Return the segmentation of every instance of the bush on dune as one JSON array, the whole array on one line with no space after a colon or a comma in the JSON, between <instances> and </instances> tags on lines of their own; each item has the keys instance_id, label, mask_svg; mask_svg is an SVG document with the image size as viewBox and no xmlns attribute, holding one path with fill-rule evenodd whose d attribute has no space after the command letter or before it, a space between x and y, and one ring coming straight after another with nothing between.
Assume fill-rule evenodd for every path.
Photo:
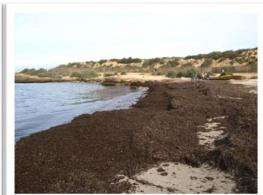
<instances>
[{"instance_id":1,"label":"bush on dune","mask_svg":"<svg viewBox=\"0 0 263 195\"><path fill-rule=\"evenodd\" d=\"M93 78L99 76L95 71L86 71L84 72L79 72L81 73L77 72L73 72L71 75L71 77L76 77L77 78L84 79Z\"/></svg>"},{"instance_id":2,"label":"bush on dune","mask_svg":"<svg viewBox=\"0 0 263 195\"><path fill-rule=\"evenodd\" d=\"M192 70L189 70L185 72L180 72L178 73L178 77L190 77L190 78L196 75L197 73L195 69L190 69Z\"/></svg>"},{"instance_id":3,"label":"bush on dune","mask_svg":"<svg viewBox=\"0 0 263 195\"><path fill-rule=\"evenodd\" d=\"M212 59L209 58L205 60L201 65L202 68L206 68L211 66L212 64Z\"/></svg>"},{"instance_id":4,"label":"bush on dune","mask_svg":"<svg viewBox=\"0 0 263 195\"><path fill-rule=\"evenodd\" d=\"M113 73L107 72L109 73L104 73L104 77L114 76L118 74L117 73Z\"/></svg>"},{"instance_id":5,"label":"bush on dune","mask_svg":"<svg viewBox=\"0 0 263 195\"><path fill-rule=\"evenodd\" d=\"M217 60L221 58L226 59L226 58L231 59L237 58L239 56L244 52L250 50L248 49L243 49L239 50L235 50L237 51L230 50L222 52L218 51L211 52L207 54L202 54L186 56L185 59L195 59L208 58L212 59Z\"/></svg>"},{"instance_id":6,"label":"bush on dune","mask_svg":"<svg viewBox=\"0 0 263 195\"><path fill-rule=\"evenodd\" d=\"M232 76L233 75L232 72L228 71L225 71L221 73L220 76Z\"/></svg>"},{"instance_id":7,"label":"bush on dune","mask_svg":"<svg viewBox=\"0 0 263 195\"><path fill-rule=\"evenodd\" d=\"M156 64L161 62L163 60L160 58L155 58L151 59L148 59L144 60L143 67L147 67L152 66Z\"/></svg>"},{"instance_id":8,"label":"bush on dune","mask_svg":"<svg viewBox=\"0 0 263 195\"><path fill-rule=\"evenodd\" d=\"M85 71L87 72L83 72L81 75L82 78L91 78L99 76L97 73L98 72L92 71Z\"/></svg>"},{"instance_id":9,"label":"bush on dune","mask_svg":"<svg viewBox=\"0 0 263 195\"><path fill-rule=\"evenodd\" d=\"M135 63L140 63L142 60L138 58L134 58L128 57L130 58L124 58L117 60L114 61L118 61L116 62L126 64Z\"/></svg>"},{"instance_id":10,"label":"bush on dune","mask_svg":"<svg viewBox=\"0 0 263 195\"><path fill-rule=\"evenodd\" d=\"M257 67L258 62L256 57L252 57L248 59L248 65L252 67Z\"/></svg>"},{"instance_id":11,"label":"bush on dune","mask_svg":"<svg viewBox=\"0 0 263 195\"><path fill-rule=\"evenodd\" d=\"M124 71L119 74L121 75L126 75L128 74Z\"/></svg>"},{"instance_id":12,"label":"bush on dune","mask_svg":"<svg viewBox=\"0 0 263 195\"><path fill-rule=\"evenodd\" d=\"M175 67L179 65L179 59L174 59L172 60L168 62L167 61L167 66L171 67Z\"/></svg>"},{"instance_id":13,"label":"bush on dune","mask_svg":"<svg viewBox=\"0 0 263 195\"><path fill-rule=\"evenodd\" d=\"M169 71L166 76L169 78L177 78L186 77L190 77L190 78L196 75L197 73L195 69L193 69L183 72L180 71L180 72Z\"/></svg>"},{"instance_id":14,"label":"bush on dune","mask_svg":"<svg viewBox=\"0 0 263 195\"><path fill-rule=\"evenodd\" d=\"M108 61L106 60L101 60L97 63L102 64L106 62Z\"/></svg>"},{"instance_id":15,"label":"bush on dune","mask_svg":"<svg viewBox=\"0 0 263 195\"><path fill-rule=\"evenodd\" d=\"M77 72L73 72L71 75L71 77L76 77L80 78L81 76L81 74Z\"/></svg>"},{"instance_id":16,"label":"bush on dune","mask_svg":"<svg viewBox=\"0 0 263 195\"><path fill-rule=\"evenodd\" d=\"M173 71L169 71L166 75L166 77L171 78L176 78L177 77L177 73Z\"/></svg>"},{"instance_id":17,"label":"bush on dune","mask_svg":"<svg viewBox=\"0 0 263 195\"><path fill-rule=\"evenodd\" d=\"M20 73L28 74L32 75L36 75L42 73L47 73L47 70L43 68L37 69L32 68L30 69L27 68L23 69Z\"/></svg>"}]
</instances>

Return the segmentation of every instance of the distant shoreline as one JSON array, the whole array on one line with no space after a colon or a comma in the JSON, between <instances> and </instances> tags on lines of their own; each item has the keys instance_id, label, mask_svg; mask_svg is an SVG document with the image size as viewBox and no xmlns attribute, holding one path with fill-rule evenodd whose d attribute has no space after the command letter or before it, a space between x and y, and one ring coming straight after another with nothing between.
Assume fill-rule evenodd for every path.
<instances>
[{"instance_id":1,"label":"distant shoreline","mask_svg":"<svg viewBox=\"0 0 263 195\"><path fill-rule=\"evenodd\" d=\"M162 81L179 81L181 79L197 77L200 78L210 78L214 80L221 80L238 79L236 80L248 79L257 77L258 59L258 48L253 48L251 49L243 49L220 52L217 51L206 54L202 54L183 57L159 57L148 59L133 58L111 59L104 59L97 61L72 62L67 64L63 64L49 70L42 68L37 69L33 68L25 68L20 72L15 74L15 82L19 83L64 82L72 82L76 81L89 82L93 81L100 82L122 83L127 84L131 82Z\"/></svg>"},{"instance_id":2,"label":"distant shoreline","mask_svg":"<svg viewBox=\"0 0 263 195\"><path fill-rule=\"evenodd\" d=\"M27 74L17 73L15 76L15 83L38 83L59 82L98 82L104 84L120 84L129 85L133 84L137 82L139 83L143 83L151 81L168 82L188 81L191 79L189 78L167 78L166 76L162 75L153 75L149 73L128 73L125 75L119 75L107 77L101 77L86 79L82 79L67 77L57 79L45 77L41 77L28 75ZM227 76L223 77L215 76L210 78L213 80L228 80L233 79L240 80L249 79L253 79L257 78L257 73L234 73L233 76Z\"/></svg>"}]
</instances>

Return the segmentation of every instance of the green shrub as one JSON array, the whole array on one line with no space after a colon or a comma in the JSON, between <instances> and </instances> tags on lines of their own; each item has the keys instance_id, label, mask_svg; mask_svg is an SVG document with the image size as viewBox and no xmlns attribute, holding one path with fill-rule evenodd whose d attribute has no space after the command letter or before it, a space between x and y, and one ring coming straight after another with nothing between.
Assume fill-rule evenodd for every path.
<instances>
[{"instance_id":1,"label":"green shrub","mask_svg":"<svg viewBox=\"0 0 263 195\"><path fill-rule=\"evenodd\" d=\"M91 78L99 76L95 71L86 71L84 72L73 72L71 75L71 77L75 77L83 79Z\"/></svg>"},{"instance_id":2,"label":"green shrub","mask_svg":"<svg viewBox=\"0 0 263 195\"><path fill-rule=\"evenodd\" d=\"M119 74L124 75L128 74L124 71Z\"/></svg>"},{"instance_id":3,"label":"green shrub","mask_svg":"<svg viewBox=\"0 0 263 195\"><path fill-rule=\"evenodd\" d=\"M116 73L111 73L107 72L109 73L104 73L104 77L114 76L118 74Z\"/></svg>"},{"instance_id":4,"label":"green shrub","mask_svg":"<svg viewBox=\"0 0 263 195\"><path fill-rule=\"evenodd\" d=\"M238 57L234 60L237 62L240 64L247 62L245 61L247 60L243 57Z\"/></svg>"},{"instance_id":5,"label":"green shrub","mask_svg":"<svg viewBox=\"0 0 263 195\"><path fill-rule=\"evenodd\" d=\"M57 73L48 71L44 73L38 73L37 76L42 77L57 78L62 78L62 75L61 75Z\"/></svg>"},{"instance_id":6,"label":"green shrub","mask_svg":"<svg viewBox=\"0 0 263 195\"><path fill-rule=\"evenodd\" d=\"M231 72L227 70L223 72L221 72L220 76L232 76L233 75L232 72Z\"/></svg>"},{"instance_id":7,"label":"green shrub","mask_svg":"<svg viewBox=\"0 0 263 195\"><path fill-rule=\"evenodd\" d=\"M31 68L33 69L25 69L20 72L26 74L27 74L40 77L45 77L56 78L60 78L60 75L57 73L49 71L43 68L37 69Z\"/></svg>"},{"instance_id":8,"label":"green shrub","mask_svg":"<svg viewBox=\"0 0 263 195\"><path fill-rule=\"evenodd\" d=\"M106 62L107 62L107 60L103 60L103 59L98 62L98 63L102 64Z\"/></svg>"},{"instance_id":9,"label":"green shrub","mask_svg":"<svg viewBox=\"0 0 263 195\"><path fill-rule=\"evenodd\" d=\"M79 63L81 62L70 62L72 63L68 63L67 67L77 67L78 68L82 66L83 65Z\"/></svg>"},{"instance_id":10,"label":"green shrub","mask_svg":"<svg viewBox=\"0 0 263 195\"><path fill-rule=\"evenodd\" d=\"M166 75L166 77L171 78L176 78L177 77L177 73L173 71L169 71Z\"/></svg>"},{"instance_id":11,"label":"green shrub","mask_svg":"<svg viewBox=\"0 0 263 195\"><path fill-rule=\"evenodd\" d=\"M142 60L138 58L134 58L128 57L130 58L124 58L117 60L115 58L115 62L116 61L119 63L127 64L134 63L140 63Z\"/></svg>"},{"instance_id":12,"label":"green shrub","mask_svg":"<svg viewBox=\"0 0 263 195\"><path fill-rule=\"evenodd\" d=\"M33 72L35 72L35 69L33 68L30 69L26 68L24 69L19 73L30 74Z\"/></svg>"},{"instance_id":13,"label":"green shrub","mask_svg":"<svg viewBox=\"0 0 263 195\"><path fill-rule=\"evenodd\" d=\"M47 70L43 68L37 69L32 68L30 69L26 68L22 70L21 73L33 75L37 76L40 75L48 73L47 72Z\"/></svg>"},{"instance_id":14,"label":"green shrub","mask_svg":"<svg viewBox=\"0 0 263 195\"><path fill-rule=\"evenodd\" d=\"M162 59L160 58L155 58L151 59L146 59L143 64L143 67L146 67L151 66L155 64L160 63Z\"/></svg>"},{"instance_id":15,"label":"green shrub","mask_svg":"<svg viewBox=\"0 0 263 195\"><path fill-rule=\"evenodd\" d=\"M206 68L211 66L212 64L212 59L208 58L209 59L205 59L205 60L201 65L202 68Z\"/></svg>"},{"instance_id":16,"label":"green shrub","mask_svg":"<svg viewBox=\"0 0 263 195\"><path fill-rule=\"evenodd\" d=\"M204 57L214 59L216 60L222 57L222 52L214 51L216 52L212 52L205 55Z\"/></svg>"},{"instance_id":17,"label":"green shrub","mask_svg":"<svg viewBox=\"0 0 263 195\"><path fill-rule=\"evenodd\" d=\"M239 56L242 52L250 50L248 49L243 49L241 50L235 50L237 51L230 50L222 52L217 51L211 52L207 54L202 54L186 56L185 59L192 59L190 58L194 59L209 58L216 60L220 58L226 58L233 59Z\"/></svg>"},{"instance_id":18,"label":"green shrub","mask_svg":"<svg viewBox=\"0 0 263 195\"><path fill-rule=\"evenodd\" d=\"M258 64L257 59L256 57L250 57L248 60L248 65L252 67L257 67L257 62Z\"/></svg>"},{"instance_id":19,"label":"green shrub","mask_svg":"<svg viewBox=\"0 0 263 195\"><path fill-rule=\"evenodd\" d=\"M197 73L194 69L190 69L192 70L187 71L184 73L184 77L192 77L196 75Z\"/></svg>"},{"instance_id":20,"label":"green shrub","mask_svg":"<svg viewBox=\"0 0 263 195\"><path fill-rule=\"evenodd\" d=\"M84 63L89 64L93 64L97 62L92 61L87 61Z\"/></svg>"},{"instance_id":21,"label":"green shrub","mask_svg":"<svg viewBox=\"0 0 263 195\"><path fill-rule=\"evenodd\" d=\"M190 63L185 63L187 64L183 64L183 67L188 68L188 67L192 67L194 65Z\"/></svg>"},{"instance_id":22,"label":"green shrub","mask_svg":"<svg viewBox=\"0 0 263 195\"><path fill-rule=\"evenodd\" d=\"M98 77L99 75L94 71L86 71L82 73L81 74L81 78L85 79L88 78Z\"/></svg>"},{"instance_id":23,"label":"green shrub","mask_svg":"<svg viewBox=\"0 0 263 195\"><path fill-rule=\"evenodd\" d=\"M71 76L71 73L69 72L63 72L58 74L62 75L60 76Z\"/></svg>"},{"instance_id":24,"label":"green shrub","mask_svg":"<svg viewBox=\"0 0 263 195\"><path fill-rule=\"evenodd\" d=\"M74 77L81 78L81 74L77 72L73 72L71 75L71 77Z\"/></svg>"},{"instance_id":25,"label":"green shrub","mask_svg":"<svg viewBox=\"0 0 263 195\"><path fill-rule=\"evenodd\" d=\"M58 68L64 68L68 66L63 64L61 65L59 65Z\"/></svg>"},{"instance_id":26,"label":"green shrub","mask_svg":"<svg viewBox=\"0 0 263 195\"><path fill-rule=\"evenodd\" d=\"M53 77L53 75L52 74L44 73L41 73L37 74L37 76L42 77Z\"/></svg>"},{"instance_id":27,"label":"green shrub","mask_svg":"<svg viewBox=\"0 0 263 195\"><path fill-rule=\"evenodd\" d=\"M170 78L175 78L188 77L192 77L196 75L197 73L195 69L193 69L183 72L181 72L181 71L177 73L173 71L169 71L166 76Z\"/></svg>"},{"instance_id":28,"label":"green shrub","mask_svg":"<svg viewBox=\"0 0 263 195\"><path fill-rule=\"evenodd\" d=\"M239 52L231 51L233 50L227 50L229 51L222 52L222 57L225 58L233 59L239 56L240 55Z\"/></svg>"},{"instance_id":29,"label":"green shrub","mask_svg":"<svg viewBox=\"0 0 263 195\"><path fill-rule=\"evenodd\" d=\"M179 64L179 59L174 59L172 60L167 62L167 66L174 67L178 66Z\"/></svg>"},{"instance_id":30,"label":"green shrub","mask_svg":"<svg viewBox=\"0 0 263 195\"><path fill-rule=\"evenodd\" d=\"M185 72L178 72L177 75L178 78L183 77L190 77L190 78L196 75L197 73L195 69L190 69L192 70L189 70Z\"/></svg>"}]
</instances>

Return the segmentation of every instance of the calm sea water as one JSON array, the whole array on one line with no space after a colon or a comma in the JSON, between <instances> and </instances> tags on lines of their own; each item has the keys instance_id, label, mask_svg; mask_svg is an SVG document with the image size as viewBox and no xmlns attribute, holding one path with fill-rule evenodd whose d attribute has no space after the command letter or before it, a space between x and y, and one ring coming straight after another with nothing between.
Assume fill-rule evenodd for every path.
<instances>
[{"instance_id":1,"label":"calm sea water","mask_svg":"<svg viewBox=\"0 0 263 195\"><path fill-rule=\"evenodd\" d=\"M27 136L32 133L48 129L48 128L69 122L75 117L84 113L92 113L97 111L101 111L117 109L124 109L129 107L145 94L147 88L142 88L132 89L127 86L105 86L95 83L43 83L21 84L15 84L15 135L16 141L23 137Z\"/></svg>"}]
</instances>

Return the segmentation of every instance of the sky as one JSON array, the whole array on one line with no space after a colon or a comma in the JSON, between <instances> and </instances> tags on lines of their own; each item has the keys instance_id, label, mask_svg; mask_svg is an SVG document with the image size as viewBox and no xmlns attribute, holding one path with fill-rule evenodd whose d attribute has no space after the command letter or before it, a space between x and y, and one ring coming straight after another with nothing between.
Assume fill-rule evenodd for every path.
<instances>
[{"instance_id":1,"label":"sky","mask_svg":"<svg viewBox=\"0 0 263 195\"><path fill-rule=\"evenodd\" d=\"M61 64L72 62L117 58L130 57L149 58L171 56L184 56L215 51L219 51L232 50L257 47L257 15L252 13L224 13L220 12L198 13L194 12L187 13L161 10L163 12L149 11L146 10L121 12L111 11L106 12L99 9L91 12L65 12L51 13L47 12L29 13L17 13L15 17L15 63L16 71L20 71L24 68L51 68Z\"/></svg>"}]
</instances>

